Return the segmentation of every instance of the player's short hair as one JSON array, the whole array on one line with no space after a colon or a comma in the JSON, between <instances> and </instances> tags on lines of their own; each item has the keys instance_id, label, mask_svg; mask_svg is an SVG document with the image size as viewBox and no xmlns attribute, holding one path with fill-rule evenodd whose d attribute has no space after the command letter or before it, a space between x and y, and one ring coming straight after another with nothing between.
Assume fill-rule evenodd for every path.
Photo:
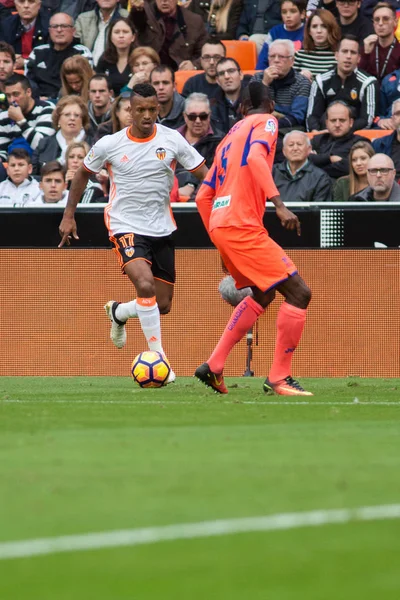
<instances>
[{"instance_id":1,"label":"player's short hair","mask_svg":"<svg viewBox=\"0 0 400 600\"><path fill-rule=\"evenodd\" d=\"M346 34L339 41L337 50L340 50L341 44L342 46L343 41L351 41L356 43L358 47L358 52L360 55L360 42L357 37L351 34Z\"/></svg>"},{"instance_id":2,"label":"player's short hair","mask_svg":"<svg viewBox=\"0 0 400 600\"><path fill-rule=\"evenodd\" d=\"M26 149L22 148L15 148L9 152L8 157L8 161L13 157L16 159L24 160L29 164L31 164L31 156L29 152Z\"/></svg>"},{"instance_id":3,"label":"player's short hair","mask_svg":"<svg viewBox=\"0 0 400 600\"><path fill-rule=\"evenodd\" d=\"M13 63L16 59L15 52L14 48L9 44L3 41L0 41L0 53L2 53L9 54Z\"/></svg>"},{"instance_id":4,"label":"player's short hair","mask_svg":"<svg viewBox=\"0 0 400 600\"><path fill-rule=\"evenodd\" d=\"M326 113L328 113L329 109L334 106L336 105L340 105L345 107L348 110L350 119L354 119L353 110L351 106L344 101L342 100L335 100L329 104L327 108Z\"/></svg>"},{"instance_id":5,"label":"player's short hair","mask_svg":"<svg viewBox=\"0 0 400 600\"><path fill-rule=\"evenodd\" d=\"M383 2L385 1L381 2L378 2L375 6L372 11L372 16L374 15L376 11L382 8L386 8L390 10L392 13L394 18L395 16L396 18L396 9L388 2Z\"/></svg>"},{"instance_id":6,"label":"player's short hair","mask_svg":"<svg viewBox=\"0 0 400 600\"><path fill-rule=\"evenodd\" d=\"M283 137L283 148L285 145L293 135L297 134L302 136L305 141L307 146L311 146L311 142L306 132L301 131L297 130L293 130L289 132Z\"/></svg>"},{"instance_id":7,"label":"player's short hair","mask_svg":"<svg viewBox=\"0 0 400 600\"><path fill-rule=\"evenodd\" d=\"M250 81L249 85L243 90L242 99L242 103L247 106L247 110L256 110L265 107L266 112L271 112L272 102L268 86L266 86L260 81L253 80L255 81Z\"/></svg>"},{"instance_id":8,"label":"player's short hair","mask_svg":"<svg viewBox=\"0 0 400 600\"><path fill-rule=\"evenodd\" d=\"M305 12L308 4L307 0L280 0L280 6L282 9L282 4L284 4L286 2L290 2L295 6L296 6L300 13Z\"/></svg>"},{"instance_id":9,"label":"player's short hair","mask_svg":"<svg viewBox=\"0 0 400 600\"><path fill-rule=\"evenodd\" d=\"M100 81L105 80L107 87L107 88L110 92L112 90L112 86L110 81L106 74L102 73L98 73L94 75L89 79L89 88L92 81Z\"/></svg>"},{"instance_id":10,"label":"player's short hair","mask_svg":"<svg viewBox=\"0 0 400 600\"><path fill-rule=\"evenodd\" d=\"M64 182L65 180L66 173L64 168L59 161L55 160L46 163L42 166L40 174L42 179L46 176L56 172L60 172L62 175Z\"/></svg>"},{"instance_id":11,"label":"player's short hair","mask_svg":"<svg viewBox=\"0 0 400 600\"><path fill-rule=\"evenodd\" d=\"M147 98L151 97L156 96L156 91L154 87L149 83L141 83L134 85L131 91L130 98L132 98L136 96L139 96L143 98Z\"/></svg>"},{"instance_id":12,"label":"player's short hair","mask_svg":"<svg viewBox=\"0 0 400 600\"><path fill-rule=\"evenodd\" d=\"M155 73L163 73L167 71L171 74L173 84L174 82L175 84L175 74L172 68L168 65L160 64L153 69L150 74L150 83L152 79L152 75Z\"/></svg>"},{"instance_id":13,"label":"player's short hair","mask_svg":"<svg viewBox=\"0 0 400 600\"><path fill-rule=\"evenodd\" d=\"M207 95L202 93L194 92L187 97L184 102L184 112L186 113L189 105L193 102L200 102L206 105L208 110L212 109L211 108L209 99Z\"/></svg>"},{"instance_id":14,"label":"player's short hair","mask_svg":"<svg viewBox=\"0 0 400 600\"><path fill-rule=\"evenodd\" d=\"M31 85L28 78L21 74L17 73L13 73L4 83L4 86L7 87L17 85L19 82L25 92L27 89L31 89Z\"/></svg>"},{"instance_id":15,"label":"player's short hair","mask_svg":"<svg viewBox=\"0 0 400 600\"><path fill-rule=\"evenodd\" d=\"M271 54L272 49L277 45L281 45L286 46L287 50L287 51L291 57L293 57L295 53L295 47L293 41L288 39L274 39L269 45L269 54Z\"/></svg>"}]
</instances>

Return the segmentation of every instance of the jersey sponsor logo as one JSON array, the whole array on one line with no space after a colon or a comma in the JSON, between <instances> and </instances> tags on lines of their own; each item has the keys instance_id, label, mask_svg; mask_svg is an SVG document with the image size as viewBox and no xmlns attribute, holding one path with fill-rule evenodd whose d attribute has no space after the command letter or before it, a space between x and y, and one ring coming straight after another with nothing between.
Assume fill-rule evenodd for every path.
<instances>
[{"instance_id":1,"label":"jersey sponsor logo","mask_svg":"<svg viewBox=\"0 0 400 600\"><path fill-rule=\"evenodd\" d=\"M156 149L156 155L159 160L164 160L166 157L166 149L161 147L160 147Z\"/></svg>"},{"instance_id":2,"label":"jersey sponsor logo","mask_svg":"<svg viewBox=\"0 0 400 600\"><path fill-rule=\"evenodd\" d=\"M95 152L93 147L92 147L88 154L87 159L89 161L93 160L95 156Z\"/></svg>"},{"instance_id":3,"label":"jersey sponsor logo","mask_svg":"<svg viewBox=\"0 0 400 600\"><path fill-rule=\"evenodd\" d=\"M272 119L268 119L265 126L265 131L270 132L273 134L275 133L276 129L276 125L274 120Z\"/></svg>"},{"instance_id":4,"label":"jersey sponsor logo","mask_svg":"<svg viewBox=\"0 0 400 600\"><path fill-rule=\"evenodd\" d=\"M222 208L224 208L230 205L231 198L230 194L229 196L220 197L218 198L214 201L212 211Z\"/></svg>"},{"instance_id":5,"label":"jersey sponsor logo","mask_svg":"<svg viewBox=\"0 0 400 600\"><path fill-rule=\"evenodd\" d=\"M129 162L130 159L129 158L125 153L121 159L120 158L120 163L124 163Z\"/></svg>"},{"instance_id":6,"label":"jersey sponsor logo","mask_svg":"<svg viewBox=\"0 0 400 600\"><path fill-rule=\"evenodd\" d=\"M356 88L353 88L350 92L350 96L352 100L356 100L358 96L358 93Z\"/></svg>"},{"instance_id":7,"label":"jersey sponsor logo","mask_svg":"<svg viewBox=\"0 0 400 600\"><path fill-rule=\"evenodd\" d=\"M124 251L127 257L130 258L134 255L135 251L134 247L128 247L124 249Z\"/></svg>"}]
</instances>

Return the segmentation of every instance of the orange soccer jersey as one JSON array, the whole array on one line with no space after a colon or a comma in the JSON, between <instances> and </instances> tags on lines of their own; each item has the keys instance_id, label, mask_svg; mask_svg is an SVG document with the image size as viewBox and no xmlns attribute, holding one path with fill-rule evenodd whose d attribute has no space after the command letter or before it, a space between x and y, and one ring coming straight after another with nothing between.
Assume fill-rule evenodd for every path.
<instances>
[{"instance_id":1,"label":"orange soccer jersey","mask_svg":"<svg viewBox=\"0 0 400 600\"><path fill-rule=\"evenodd\" d=\"M217 149L214 161L204 185L210 188L209 192L213 191L213 203L211 209L208 229L212 232L214 228L223 226L250 227L262 225L266 199L279 195L272 178L271 173L274 159L278 128L276 119L272 115L264 114L255 114L247 117L235 125L220 144Z\"/></svg>"}]
</instances>

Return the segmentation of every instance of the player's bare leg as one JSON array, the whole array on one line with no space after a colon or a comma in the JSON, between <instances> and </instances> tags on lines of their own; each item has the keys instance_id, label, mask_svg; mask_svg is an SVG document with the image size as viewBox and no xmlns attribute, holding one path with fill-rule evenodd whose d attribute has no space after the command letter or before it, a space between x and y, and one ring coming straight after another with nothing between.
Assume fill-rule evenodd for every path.
<instances>
[{"instance_id":1,"label":"player's bare leg","mask_svg":"<svg viewBox=\"0 0 400 600\"><path fill-rule=\"evenodd\" d=\"M291 365L294 352L300 341L305 324L307 307L311 299L311 292L300 276L296 274L275 288L286 298L279 310L277 320L277 337L273 363L267 379L264 383L264 391L269 394L275 393L279 395L296 396L312 396L313 394L305 390L298 381L291 376Z\"/></svg>"}]
</instances>

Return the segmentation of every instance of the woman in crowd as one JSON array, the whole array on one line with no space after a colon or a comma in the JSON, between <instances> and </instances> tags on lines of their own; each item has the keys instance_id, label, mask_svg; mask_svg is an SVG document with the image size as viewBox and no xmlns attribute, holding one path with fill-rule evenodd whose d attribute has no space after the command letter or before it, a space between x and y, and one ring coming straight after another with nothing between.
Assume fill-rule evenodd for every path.
<instances>
[{"instance_id":1,"label":"woman in crowd","mask_svg":"<svg viewBox=\"0 0 400 600\"><path fill-rule=\"evenodd\" d=\"M335 67L336 63L335 54L341 35L340 27L332 13L324 9L318 9L312 12L306 23L303 44L303 48L298 50L295 55L294 62L294 69L299 71L312 81L313 77L318 74L322 74Z\"/></svg>"},{"instance_id":2,"label":"woman in crowd","mask_svg":"<svg viewBox=\"0 0 400 600\"><path fill-rule=\"evenodd\" d=\"M63 62L60 73L62 85L60 92L60 98L69 95L78 95L83 99L86 104L89 100L89 82L94 73L94 72L87 59L80 55L75 55L68 58Z\"/></svg>"},{"instance_id":3,"label":"woman in crowd","mask_svg":"<svg viewBox=\"0 0 400 600\"><path fill-rule=\"evenodd\" d=\"M66 175L67 189L69 190L74 176L76 172L81 165L90 148L87 142L83 141L79 142L72 142L67 148L65 158ZM89 180L85 191L81 199L80 203L104 202L106 201L104 196L101 184L97 181L95 175L89 179Z\"/></svg>"},{"instance_id":4,"label":"woman in crowd","mask_svg":"<svg viewBox=\"0 0 400 600\"><path fill-rule=\"evenodd\" d=\"M61 164L65 165L65 156L66 150L69 144L75 141L87 141L90 145L92 141L88 136L87 132L90 125L88 110L87 105L80 96L74 96L71 95L61 98L53 112L52 120L55 131L54 135L43 138L39 143L33 154L32 158L33 170L34 174L40 174L40 169L43 164L53 160L58 160Z\"/></svg>"},{"instance_id":5,"label":"woman in crowd","mask_svg":"<svg viewBox=\"0 0 400 600\"><path fill-rule=\"evenodd\" d=\"M349 175L338 179L334 188L333 200L342 202L349 201L353 201L352 196L357 194L368 186L367 173L367 165L370 158L376 153L369 142L361 140L355 143L351 148L349 155Z\"/></svg>"},{"instance_id":6,"label":"woman in crowd","mask_svg":"<svg viewBox=\"0 0 400 600\"><path fill-rule=\"evenodd\" d=\"M129 62L129 58L135 46L135 33L132 23L126 18L122 17L110 24L107 39L107 43L105 51L99 60L96 69L97 72L106 74L112 86L115 96L119 95L121 90L128 82L132 74L132 70Z\"/></svg>"},{"instance_id":7,"label":"woman in crowd","mask_svg":"<svg viewBox=\"0 0 400 600\"><path fill-rule=\"evenodd\" d=\"M100 125L96 134L95 141L96 141L106 135L109 135L115 133L132 124L132 119L130 107L130 92L124 92L116 98L111 107L111 119Z\"/></svg>"},{"instance_id":8,"label":"woman in crowd","mask_svg":"<svg viewBox=\"0 0 400 600\"><path fill-rule=\"evenodd\" d=\"M129 58L129 63L133 74L128 83L121 91L123 92L131 90L134 85L141 83L148 82L151 72L155 67L160 65L160 58L157 52L153 48L146 46L140 46L133 50Z\"/></svg>"}]
</instances>

